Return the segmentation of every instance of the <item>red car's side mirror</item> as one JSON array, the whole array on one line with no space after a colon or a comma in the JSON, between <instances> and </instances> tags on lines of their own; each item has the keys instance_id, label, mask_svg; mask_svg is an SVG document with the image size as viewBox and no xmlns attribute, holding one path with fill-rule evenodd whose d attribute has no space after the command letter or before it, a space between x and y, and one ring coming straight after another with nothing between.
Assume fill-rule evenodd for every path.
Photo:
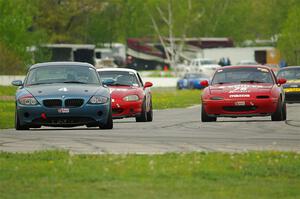
<instances>
[{"instance_id":1,"label":"red car's side mirror","mask_svg":"<svg viewBox=\"0 0 300 199\"><path fill-rule=\"evenodd\" d=\"M145 82L144 87L144 88L151 87L154 85L150 82Z\"/></svg>"},{"instance_id":2,"label":"red car's side mirror","mask_svg":"<svg viewBox=\"0 0 300 199\"><path fill-rule=\"evenodd\" d=\"M200 82L200 85L204 87L207 87L209 84L207 80L204 80Z\"/></svg>"},{"instance_id":3,"label":"red car's side mirror","mask_svg":"<svg viewBox=\"0 0 300 199\"><path fill-rule=\"evenodd\" d=\"M277 81L277 83L281 85L286 83L287 81L287 80L283 78L279 78Z\"/></svg>"}]
</instances>

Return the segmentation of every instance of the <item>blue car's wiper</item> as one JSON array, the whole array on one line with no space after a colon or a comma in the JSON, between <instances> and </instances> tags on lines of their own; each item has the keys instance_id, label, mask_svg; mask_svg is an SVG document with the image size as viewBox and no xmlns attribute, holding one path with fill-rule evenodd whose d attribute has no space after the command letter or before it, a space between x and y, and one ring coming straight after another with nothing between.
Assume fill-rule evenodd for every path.
<instances>
[{"instance_id":1,"label":"blue car's wiper","mask_svg":"<svg viewBox=\"0 0 300 199\"><path fill-rule=\"evenodd\" d=\"M44 84L53 84L53 82L51 83L39 83L27 84L27 86L39 85Z\"/></svg>"},{"instance_id":2,"label":"blue car's wiper","mask_svg":"<svg viewBox=\"0 0 300 199\"><path fill-rule=\"evenodd\" d=\"M77 81L65 81L62 83L74 83L83 84L87 84L85 82Z\"/></svg>"}]
</instances>

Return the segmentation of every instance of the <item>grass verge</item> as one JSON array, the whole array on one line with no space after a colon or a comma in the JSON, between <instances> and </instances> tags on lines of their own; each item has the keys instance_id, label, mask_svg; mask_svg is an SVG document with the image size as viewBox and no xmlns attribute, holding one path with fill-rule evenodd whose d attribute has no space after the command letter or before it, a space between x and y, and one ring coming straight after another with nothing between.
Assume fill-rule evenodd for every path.
<instances>
[{"instance_id":1,"label":"grass verge","mask_svg":"<svg viewBox=\"0 0 300 199\"><path fill-rule=\"evenodd\" d=\"M174 88L154 88L152 90L153 108L156 109L180 108L184 108L190 106L198 104L200 104L200 97L201 91L199 90L178 90Z\"/></svg>"},{"instance_id":2,"label":"grass verge","mask_svg":"<svg viewBox=\"0 0 300 199\"><path fill-rule=\"evenodd\" d=\"M300 192L300 155L295 153L277 152L256 152L236 154L222 153L199 153L152 155L71 155L66 152L50 151L27 154L0 153L0 188L1 198L120 198L124 199L129 198L211 198L234 199L267 198L299 198Z\"/></svg>"},{"instance_id":3,"label":"grass verge","mask_svg":"<svg viewBox=\"0 0 300 199\"><path fill-rule=\"evenodd\" d=\"M14 96L18 87L12 86L0 86L0 96Z\"/></svg>"},{"instance_id":4,"label":"grass verge","mask_svg":"<svg viewBox=\"0 0 300 199\"><path fill-rule=\"evenodd\" d=\"M14 126L14 120L15 106L15 102L13 101L1 101L0 99L0 129L9 128L15 127Z\"/></svg>"}]
</instances>

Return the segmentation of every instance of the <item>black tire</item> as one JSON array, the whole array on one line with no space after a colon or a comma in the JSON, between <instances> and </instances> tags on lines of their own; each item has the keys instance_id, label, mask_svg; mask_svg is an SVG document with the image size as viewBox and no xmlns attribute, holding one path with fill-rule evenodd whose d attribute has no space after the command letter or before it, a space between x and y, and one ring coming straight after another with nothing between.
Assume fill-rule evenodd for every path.
<instances>
[{"instance_id":1,"label":"black tire","mask_svg":"<svg viewBox=\"0 0 300 199\"><path fill-rule=\"evenodd\" d=\"M218 119L215 117L208 116L208 114L206 112L204 107L203 106L202 104L201 111L201 121L204 122L214 122Z\"/></svg>"},{"instance_id":2,"label":"black tire","mask_svg":"<svg viewBox=\"0 0 300 199\"><path fill-rule=\"evenodd\" d=\"M147 116L146 107L146 103L144 99L142 106L142 110L140 115L138 116L136 116L136 122L147 122Z\"/></svg>"},{"instance_id":3,"label":"black tire","mask_svg":"<svg viewBox=\"0 0 300 199\"><path fill-rule=\"evenodd\" d=\"M152 122L153 120L153 113L152 104L152 100L150 100L150 109L147 113L147 120L148 122Z\"/></svg>"},{"instance_id":4,"label":"black tire","mask_svg":"<svg viewBox=\"0 0 300 199\"><path fill-rule=\"evenodd\" d=\"M287 118L287 112L286 103L284 103L283 106L283 112L282 110L283 114L283 120L284 122Z\"/></svg>"},{"instance_id":5,"label":"black tire","mask_svg":"<svg viewBox=\"0 0 300 199\"><path fill-rule=\"evenodd\" d=\"M112 108L110 104L110 107L107 120L106 124L100 124L99 127L101 129L113 129L113 125L112 112Z\"/></svg>"},{"instance_id":6,"label":"black tire","mask_svg":"<svg viewBox=\"0 0 300 199\"><path fill-rule=\"evenodd\" d=\"M283 105L281 99L281 97L278 101L278 103L275 113L274 112L271 116L271 120L274 121L283 121L284 119L283 108L284 110Z\"/></svg>"},{"instance_id":7,"label":"black tire","mask_svg":"<svg viewBox=\"0 0 300 199\"><path fill-rule=\"evenodd\" d=\"M29 130L29 126L25 125L21 125L20 122L20 120L17 112L16 110L15 113L15 129L18 130ZM17 106L16 109L17 110Z\"/></svg>"}]
</instances>

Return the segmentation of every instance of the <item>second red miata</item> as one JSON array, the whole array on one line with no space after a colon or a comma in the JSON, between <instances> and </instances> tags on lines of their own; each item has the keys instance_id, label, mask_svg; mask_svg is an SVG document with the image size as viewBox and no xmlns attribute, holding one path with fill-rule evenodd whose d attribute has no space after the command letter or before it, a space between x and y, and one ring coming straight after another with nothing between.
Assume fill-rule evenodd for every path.
<instances>
[{"instance_id":1,"label":"second red miata","mask_svg":"<svg viewBox=\"0 0 300 199\"><path fill-rule=\"evenodd\" d=\"M148 122L153 120L152 97L150 88L153 84L150 82L143 82L138 72L132 69L120 68L104 68L102 69L97 69L103 84L110 88L112 109L112 117L115 119L119 119L129 117L135 117L136 122Z\"/></svg>"}]
</instances>

